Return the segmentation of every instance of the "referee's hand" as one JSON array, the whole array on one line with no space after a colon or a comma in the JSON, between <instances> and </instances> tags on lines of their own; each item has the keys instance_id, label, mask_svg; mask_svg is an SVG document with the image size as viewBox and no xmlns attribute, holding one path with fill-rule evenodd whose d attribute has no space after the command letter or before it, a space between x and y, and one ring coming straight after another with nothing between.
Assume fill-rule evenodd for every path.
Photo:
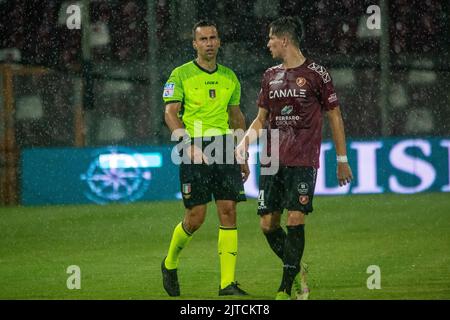
<instances>
[{"instance_id":1,"label":"referee's hand","mask_svg":"<svg viewBox=\"0 0 450 320\"><path fill-rule=\"evenodd\" d=\"M337 178L339 182L339 186L343 186L352 181L353 179L352 171L348 163L346 162L338 162L337 169Z\"/></svg>"},{"instance_id":2,"label":"referee's hand","mask_svg":"<svg viewBox=\"0 0 450 320\"><path fill-rule=\"evenodd\" d=\"M187 152L191 161L191 163L196 164L203 164L201 163L209 164L208 159L204 154L201 149L194 144L193 144L189 146L188 145Z\"/></svg>"}]
</instances>

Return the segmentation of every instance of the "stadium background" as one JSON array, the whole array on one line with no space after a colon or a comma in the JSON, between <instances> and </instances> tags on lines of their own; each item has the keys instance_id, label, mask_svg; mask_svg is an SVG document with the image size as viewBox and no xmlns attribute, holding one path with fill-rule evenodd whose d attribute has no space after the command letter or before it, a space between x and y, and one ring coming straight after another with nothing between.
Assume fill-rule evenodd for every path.
<instances>
[{"instance_id":1,"label":"stadium background","mask_svg":"<svg viewBox=\"0 0 450 320\"><path fill-rule=\"evenodd\" d=\"M413 147L403 152L407 160L422 159L432 164L435 180L423 190L411 188L406 192L427 191L417 195L383 194L316 198L317 216L311 217L311 245L305 255L314 268L311 275L319 298L450 298L450 235L449 200L450 117L449 2L436 0L418 1L329 1L256 0L248 1L137 1L26 1L4 0L0 4L0 199L2 257L0 298L164 298L158 277L159 258L163 255L172 227L181 217L182 207L179 201L155 201L176 199L177 171L160 155L170 149L170 134L163 121L162 87L171 70L194 57L191 41L191 27L198 18L210 18L218 24L222 42L218 61L234 69L242 83L242 109L248 124L257 112L255 102L262 74L266 68L274 64L266 48L268 23L280 15L287 14L302 17L306 35L301 46L304 53L327 67L333 77L343 111L347 138L351 141L382 144L390 147L407 142ZM242 205L240 266L244 280L269 252L258 232L254 200ZM123 192L88 192L101 187L87 181L100 169L108 175L111 167L101 165L100 156L115 154L116 169L125 169L134 173ZM81 264L98 258L98 265L87 267L98 286L78 293L65 288L65 267L69 257ZM187 265L196 268L212 265L205 273L217 278L214 258L215 224L214 215L210 213L199 243L189 250L209 252L201 263L186 254ZM393 174L399 181L414 186L426 179L427 172L419 172L421 161L411 161L412 171L394 169L390 155L382 156L391 162L379 161L372 175L389 178ZM369 264L384 264L390 267L390 284L378 293L365 288L365 269ZM66 24L70 14L65 11L71 3L88 9L82 12L81 29L69 29ZM135 256L127 260L127 266L97 255L108 248L108 242L113 245L106 257L121 256L125 245L130 245ZM374 4L381 8L382 29L368 30L368 7ZM98 278L106 268L109 279L122 273L125 268L138 268L136 274L116 282ZM255 278L256 298L271 298L270 285ZM344 253L338 258L344 278L337 280L340 271L323 268L331 262L330 251ZM208 290L195 289L190 298L207 298L211 296ZM250 245L261 246L261 256L244 257L246 252L251 255ZM327 160L328 187L332 188L333 162ZM103 206L73 206L69 203L114 203ZM28 268L23 264L32 248L37 250ZM34 272L43 276L42 282L23 276ZM342 241L338 248L329 247L335 235ZM62 207L16 206L21 205L66 204ZM192 272L190 276L202 283L211 281ZM329 143L330 134L326 122L324 128L325 143ZM144 192L146 203L117 205L141 200ZM382 193L393 188L382 186L380 191L363 193ZM151 277L139 288L143 274ZM338 211L347 226L331 213ZM353 154L352 165L355 171L358 165ZM94 242L98 244L91 251L89 245ZM51 246L60 240L56 249Z\"/></svg>"}]
</instances>

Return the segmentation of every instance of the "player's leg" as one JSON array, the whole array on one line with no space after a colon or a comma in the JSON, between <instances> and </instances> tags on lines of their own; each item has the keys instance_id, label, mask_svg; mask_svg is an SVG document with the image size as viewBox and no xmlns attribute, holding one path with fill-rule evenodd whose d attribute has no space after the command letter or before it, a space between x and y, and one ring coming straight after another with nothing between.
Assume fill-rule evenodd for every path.
<instances>
[{"instance_id":1,"label":"player's leg","mask_svg":"<svg viewBox=\"0 0 450 320\"><path fill-rule=\"evenodd\" d=\"M300 263L304 248L305 238L304 234L305 214L299 211L288 211L287 223L286 224L287 233L284 247L283 264L283 274L281 283L278 292L285 292L290 296L295 277L296 277L300 270Z\"/></svg>"},{"instance_id":2,"label":"player's leg","mask_svg":"<svg viewBox=\"0 0 450 320\"><path fill-rule=\"evenodd\" d=\"M285 197L286 200L285 205L288 210L286 226L287 232L284 250L283 263L284 261L283 271L283 275L279 290L285 292L290 295L294 281L300 270L301 261L305 245L305 219L307 214L313 211L312 203L316 177L316 169L309 167L294 167L292 168L287 168L287 173L284 177L284 183L286 192Z\"/></svg>"},{"instance_id":3,"label":"player's leg","mask_svg":"<svg viewBox=\"0 0 450 320\"><path fill-rule=\"evenodd\" d=\"M260 227L270 247L277 256L282 260L284 255L284 249L286 237L286 233L280 224L281 216L281 211L276 211L274 212L265 214L260 216Z\"/></svg>"},{"instance_id":4,"label":"player's leg","mask_svg":"<svg viewBox=\"0 0 450 320\"><path fill-rule=\"evenodd\" d=\"M283 189L280 178L283 170L281 167L276 175L260 175L258 205L258 210L257 212L260 217L260 227L268 242L270 247L279 258L283 260L284 250L284 245L286 237L286 233L280 224L281 216L283 209L282 203Z\"/></svg>"},{"instance_id":5,"label":"player's leg","mask_svg":"<svg viewBox=\"0 0 450 320\"><path fill-rule=\"evenodd\" d=\"M286 252L293 251L293 256L284 258L291 263L298 267L298 271L294 278L292 285L293 296L298 300L307 300L309 295L309 289L307 283L307 266L302 260L305 244L305 228L306 216L303 212L297 211L288 211L287 227L291 240L286 242L292 243L291 249L287 249ZM289 286L290 276L283 274L283 279L287 282L286 286Z\"/></svg>"}]
</instances>

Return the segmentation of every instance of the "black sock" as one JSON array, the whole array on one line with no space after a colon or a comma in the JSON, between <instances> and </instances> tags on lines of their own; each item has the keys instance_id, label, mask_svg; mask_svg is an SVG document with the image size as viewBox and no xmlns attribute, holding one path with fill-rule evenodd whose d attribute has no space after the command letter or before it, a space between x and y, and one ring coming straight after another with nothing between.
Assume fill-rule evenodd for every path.
<instances>
[{"instance_id":1,"label":"black sock","mask_svg":"<svg viewBox=\"0 0 450 320\"><path fill-rule=\"evenodd\" d=\"M285 243L286 237L286 233L281 226L279 228L275 230L268 233L264 233L265 236L271 248L279 258L283 260Z\"/></svg>"},{"instance_id":2,"label":"black sock","mask_svg":"<svg viewBox=\"0 0 450 320\"><path fill-rule=\"evenodd\" d=\"M284 263L283 270L283 274L282 281L280 287L278 291L284 291L290 295L294 279L300 270L300 263L304 248L305 242L304 225L298 225L296 226L287 226L287 233L284 250L283 263Z\"/></svg>"}]
</instances>

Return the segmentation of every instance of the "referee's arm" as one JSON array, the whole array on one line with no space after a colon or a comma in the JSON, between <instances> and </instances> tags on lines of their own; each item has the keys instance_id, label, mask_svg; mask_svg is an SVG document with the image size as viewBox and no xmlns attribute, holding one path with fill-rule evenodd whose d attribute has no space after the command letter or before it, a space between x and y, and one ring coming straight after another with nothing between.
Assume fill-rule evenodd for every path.
<instances>
[{"instance_id":1,"label":"referee's arm","mask_svg":"<svg viewBox=\"0 0 450 320\"><path fill-rule=\"evenodd\" d=\"M181 120L179 119L178 114L181 108L181 102L170 102L172 103L167 103L165 107L165 121L170 131L170 132L175 134L177 139L181 139L183 136L187 134L186 130L176 130L179 129L184 129L184 126Z\"/></svg>"},{"instance_id":2,"label":"referee's arm","mask_svg":"<svg viewBox=\"0 0 450 320\"><path fill-rule=\"evenodd\" d=\"M246 128L245 118L244 118L243 114L240 109L239 105L229 105L228 107L229 119L229 123L231 128L235 130L240 129L244 132ZM241 170L243 181L244 182L249 178L250 172L247 161L249 159L245 159L245 162L241 164ZM237 141L238 144L241 141Z\"/></svg>"},{"instance_id":3,"label":"referee's arm","mask_svg":"<svg viewBox=\"0 0 450 320\"><path fill-rule=\"evenodd\" d=\"M235 130L238 129L242 129L244 132L246 128L245 118L241 110L240 109L239 105L229 105L228 107L229 121L230 127Z\"/></svg>"}]
</instances>

